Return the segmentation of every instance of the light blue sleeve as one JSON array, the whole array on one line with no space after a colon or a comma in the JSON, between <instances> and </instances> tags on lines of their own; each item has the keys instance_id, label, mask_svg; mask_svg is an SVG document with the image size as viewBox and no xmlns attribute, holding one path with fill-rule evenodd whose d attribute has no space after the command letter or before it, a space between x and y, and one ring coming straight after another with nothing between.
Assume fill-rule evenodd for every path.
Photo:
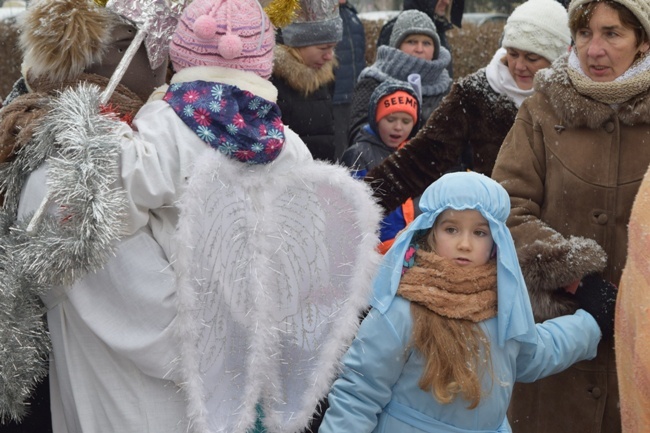
<instances>
[{"instance_id":1,"label":"light blue sleeve","mask_svg":"<svg viewBox=\"0 0 650 433\"><path fill-rule=\"evenodd\" d=\"M343 359L343 371L333 385L328 398L330 404L318 433L332 433L351 432L360 433L374 431L378 421L378 415L391 399L393 385L397 381L408 358L407 347L411 332L410 303L398 297L384 315L373 308L360 326L357 336Z\"/></svg>"},{"instance_id":2,"label":"light blue sleeve","mask_svg":"<svg viewBox=\"0 0 650 433\"><path fill-rule=\"evenodd\" d=\"M537 335L537 345L522 345L521 350L517 358L517 369L516 380L520 382L531 382L562 371L578 361L590 359L596 356L598 343L601 337L601 332L594 318L584 310L579 310L574 314L555 318L536 325Z\"/></svg>"}]
</instances>

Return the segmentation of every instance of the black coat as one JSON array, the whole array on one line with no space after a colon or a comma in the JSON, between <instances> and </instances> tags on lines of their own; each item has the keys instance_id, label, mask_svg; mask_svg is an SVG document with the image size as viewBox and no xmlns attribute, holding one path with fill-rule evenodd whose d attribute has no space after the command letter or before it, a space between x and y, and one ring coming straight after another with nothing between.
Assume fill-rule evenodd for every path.
<instances>
[{"instance_id":1,"label":"black coat","mask_svg":"<svg viewBox=\"0 0 650 433\"><path fill-rule=\"evenodd\" d=\"M275 62L271 81L278 90L278 96L277 103L281 110L283 122L301 137L315 159L335 162L334 129L334 124L332 104L332 96L334 75L333 71L334 63L328 63L319 70L314 70L306 66L290 54L288 47L278 44L275 51Z\"/></svg>"},{"instance_id":2,"label":"black coat","mask_svg":"<svg viewBox=\"0 0 650 433\"><path fill-rule=\"evenodd\" d=\"M378 165L382 162L396 150L385 145L378 136L370 130L368 126L364 126L360 131L357 137L357 141L343 153L342 160L343 165L357 171L363 171L367 172Z\"/></svg>"},{"instance_id":3,"label":"black coat","mask_svg":"<svg viewBox=\"0 0 650 433\"><path fill-rule=\"evenodd\" d=\"M357 16L357 12L353 6L346 2L339 7L339 13L343 23L343 34L342 39L336 46L335 53L338 60L338 66L335 70L335 81L333 97L333 104L350 104L357 78L366 65L365 62L365 33L363 25Z\"/></svg>"}]
</instances>

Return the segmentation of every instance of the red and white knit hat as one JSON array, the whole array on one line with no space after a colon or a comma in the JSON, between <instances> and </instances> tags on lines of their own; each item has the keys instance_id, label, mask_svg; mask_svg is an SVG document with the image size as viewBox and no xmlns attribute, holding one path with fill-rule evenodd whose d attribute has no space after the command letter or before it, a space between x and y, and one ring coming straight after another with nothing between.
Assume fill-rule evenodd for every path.
<instances>
[{"instance_id":1,"label":"red and white knit hat","mask_svg":"<svg viewBox=\"0 0 650 433\"><path fill-rule=\"evenodd\" d=\"M266 79L271 76L273 60L273 49L275 42L274 27L257 0L195 0L184 10L170 45L170 57L175 71L194 66L219 66L252 72Z\"/></svg>"}]
</instances>

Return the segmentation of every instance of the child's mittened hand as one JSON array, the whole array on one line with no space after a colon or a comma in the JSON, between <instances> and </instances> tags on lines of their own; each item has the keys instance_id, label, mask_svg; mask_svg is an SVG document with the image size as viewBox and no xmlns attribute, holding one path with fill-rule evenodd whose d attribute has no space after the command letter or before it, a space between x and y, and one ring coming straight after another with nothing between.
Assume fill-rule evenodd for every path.
<instances>
[{"instance_id":1,"label":"child's mittened hand","mask_svg":"<svg viewBox=\"0 0 650 433\"><path fill-rule=\"evenodd\" d=\"M617 292L617 287L597 274L590 274L582 278L575 292L575 296L581 308L588 312L594 317L600 328L603 335L603 339L608 339L613 336L614 326L614 315Z\"/></svg>"}]
</instances>

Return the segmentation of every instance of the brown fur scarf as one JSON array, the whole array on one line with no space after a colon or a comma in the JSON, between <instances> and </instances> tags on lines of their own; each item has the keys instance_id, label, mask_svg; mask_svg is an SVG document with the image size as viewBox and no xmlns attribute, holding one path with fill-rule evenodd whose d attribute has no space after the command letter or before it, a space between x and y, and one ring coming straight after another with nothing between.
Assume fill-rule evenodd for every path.
<instances>
[{"instance_id":1,"label":"brown fur scarf","mask_svg":"<svg viewBox=\"0 0 650 433\"><path fill-rule=\"evenodd\" d=\"M94 74L82 74L75 80L57 82L35 79L28 75L28 84L32 92L17 97L0 112L0 162L10 161L15 153L29 142L42 117L48 112L50 98L55 96L58 92L76 85L82 81L98 85L102 90L108 83L108 79ZM118 85L109 102L109 108L126 121L130 120L144 103L138 96L123 85Z\"/></svg>"},{"instance_id":2,"label":"brown fur scarf","mask_svg":"<svg viewBox=\"0 0 650 433\"><path fill-rule=\"evenodd\" d=\"M434 253L418 250L415 257L415 266L406 271L401 280L397 294L411 301L416 303L441 316L453 319L463 319L475 322L479 322L497 315L497 281L496 264L492 261L485 265L470 269L456 266L448 260L439 256Z\"/></svg>"}]
</instances>

